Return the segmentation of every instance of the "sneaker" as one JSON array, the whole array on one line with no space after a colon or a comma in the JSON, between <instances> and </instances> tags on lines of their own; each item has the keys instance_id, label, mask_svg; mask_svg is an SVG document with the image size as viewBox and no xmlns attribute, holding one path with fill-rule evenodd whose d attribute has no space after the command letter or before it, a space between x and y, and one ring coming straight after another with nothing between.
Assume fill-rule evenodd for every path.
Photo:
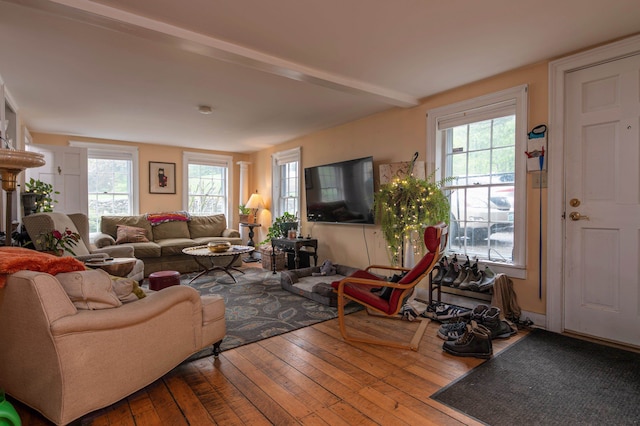
<instances>
[{"instance_id":1,"label":"sneaker","mask_svg":"<svg viewBox=\"0 0 640 426\"><path fill-rule=\"evenodd\" d=\"M462 321L444 324L439 328L437 332L437 336L447 341L451 341L456 340L462 336L465 332L467 323Z\"/></svg>"},{"instance_id":2,"label":"sneaker","mask_svg":"<svg viewBox=\"0 0 640 426\"><path fill-rule=\"evenodd\" d=\"M454 318L469 316L471 313L470 309L442 303L439 303L428 306L422 316L439 321L442 321Z\"/></svg>"},{"instance_id":3,"label":"sneaker","mask_svg":"<svg viewBox=\"0 0 640 426\"><path fill-rule=\"evenodd\" d=\"M456 356L467 357L473 357L487 359L491 357L493 353L489 330L481 324L477 324L475 321L471 321L466 327L465 333L458 339L454 341L447 341L443 343L443 350L446 352Z\"/></svg>"},{"instance_id":4,"label":"sneaker","mask_svg":"<svg viewBox=\"0 0 640 426\"><path fill-rule=\"evenodd\" d=\"M490 332L491 339L507 339L516 334L517 332L517 327L512 327L507 321L500 318L500 309L496 307L492 307L483 314L482 325L486 327Z\"/></svg>"}]
</instances>

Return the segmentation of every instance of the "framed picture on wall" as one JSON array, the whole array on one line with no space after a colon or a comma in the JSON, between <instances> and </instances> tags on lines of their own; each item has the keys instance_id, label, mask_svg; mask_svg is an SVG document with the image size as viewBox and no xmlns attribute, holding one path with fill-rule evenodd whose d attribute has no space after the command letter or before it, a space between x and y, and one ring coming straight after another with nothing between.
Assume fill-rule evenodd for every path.
<instances>
[{"instance_id":1,"label":"framed picture on wall","mask_svg":"<svg viewBox=\"0 0 640 426\"><path fill-rule=\"evenodd\" d=\"M175 163L155 162L149 161L149 192L153 194L176 194L176 182Z\"/></svg>"}]
</instances>

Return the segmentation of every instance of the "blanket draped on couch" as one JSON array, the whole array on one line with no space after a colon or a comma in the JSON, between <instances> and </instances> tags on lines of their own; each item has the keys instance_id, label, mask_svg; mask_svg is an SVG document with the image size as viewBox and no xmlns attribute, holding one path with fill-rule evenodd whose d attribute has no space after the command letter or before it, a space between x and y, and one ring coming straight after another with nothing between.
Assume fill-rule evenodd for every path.
<instances>
[{"instance_id":1,"label":"blanket draped on couch","mask_svg":"<svg viewBox=\"0 0 640 426\"><path fill-rule=\"evenodd\" d=\"M86 270L84 263L72 257L58 257L53 255L19 247L0 247L0 288L4 287L8 275L23 270L28 270L38 272L45 272L54 275L63 272L81 271Z\"/></svg>"}]
</instances>

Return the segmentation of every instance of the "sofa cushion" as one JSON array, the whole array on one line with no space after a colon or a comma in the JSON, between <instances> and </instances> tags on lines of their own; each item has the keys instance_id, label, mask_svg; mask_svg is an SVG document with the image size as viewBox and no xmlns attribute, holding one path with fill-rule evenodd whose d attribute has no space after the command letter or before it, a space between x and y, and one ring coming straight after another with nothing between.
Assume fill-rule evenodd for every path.
<instances>
[{"instance_id":1,"label":"sofa cushion","mask_svg":"<svg viewBox=\"0 0 640 426\"><path fill-rule=\"evenodd\" d=\"M149 242L146 231L144 228L135 227L126 225L117 225L117 233L116 244L128 243L143 242Z\"/></svg>"},{"instance_id":2,"label":"sofa cushion","mask_svg":"<svg viewBox=\"0 0 640 426\"><path fill-rule=\"evenodd\" d=\"M113 238L117 238L117 225L126 225L145 229L148 238L153 235L151 229L151 225L143 215L138 215L134 216L101 216L101 232L112 236Z\"/></svg>"},{"instance_id":3,"label":"sofa cushion","mask_svg":"<svg viewBox=\"0 0 640 426\"><path fill-rule=\"evenodd\" d=\"M189 247L193 247L195 245L193 240L186 238L173 238L169 239L161 240L156 242L161 248L161 257L168 256L178 255L182 254L182 249Z\"/></svg>"},{"instance_id":4,"label":"sofa cushion","mask_svg":"<svg viewBox=\"0 0 640 426\"><path fill-rule=\"evenodd\" d=\"M126 243L134 248L134 253L135 257L139 259L144 258L153 258L161 256L161 246L154 242L147 242L145 243Z\"/></svg>"},{"instance_id":5,"label":"sofa cushion","mask_svg":"<svg viewBox=\"0 0 640 426\"><path fill-rule=\"evenodd\" d=\"M153 232L153 240L157 242L161 240L177 238L190 238L187 222L179 221L169 221L171 222L166 222L153 226L152 230Z\"/></svg>"},{"instance_id":6,"label":"sofa cushion","mask_svg":"<svg viewBox=\"0 0 640 426\"><path fill-rule=\"evenodd\" d=\"M123 305L113 290L110 276L104 271L100 269L92 270L63 273L58 274L56 277L62 286L72 302L77 309L92 310L105 309L117 307Z\"/></svg>"},{"instance_id":7,"label":"sofa cushion","mask_svg":"<svg viewBox=\"0 0 640 426\"><path fill-rule=\"evenodd\" d=\"M193 216L188 223L190 238L213 237L220 237L227 226L226 222L226 218L224 214L217 214L219 215L199 216Z\"/></svg>"}]
</instances>

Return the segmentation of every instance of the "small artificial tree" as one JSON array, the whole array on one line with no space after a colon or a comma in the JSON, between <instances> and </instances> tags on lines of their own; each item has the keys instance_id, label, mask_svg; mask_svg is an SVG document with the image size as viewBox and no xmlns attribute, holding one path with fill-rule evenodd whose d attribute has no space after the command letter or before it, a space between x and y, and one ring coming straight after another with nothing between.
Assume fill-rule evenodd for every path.
<instances>
[{"instance_id":1,"label":"small artificial tree","mask_svg":"<svg viewBox=\"0 0 640 426\"><path fill-rule=\"evenodd\" d=\"M374 196L374 210L381 226L383 235L388 245L388 251L392 265L402 264L403 258L403 243L413 232L418 232L420 244L424 251L423 235L425 227L441 222L450 223L450 207L448 199L442 191L443 182L432 182L434 175L430 175L427 180L417 178L410 174L406 177L397 179L387 184L381 185L380 189Z\"/></svg>"},{"instance_id":2,"label":"small artificial tree","mask_svg":"<svg viewBox=\"0 0 640 426\"><path fill-rule=\"evenodd\" d=\"M30 181L25 183L26 188L26 192L35 194L37 195L35 208L35 212L52 212L54 204L59 202L51 197L52 194L60 194L59 191L54 191L53 185L30 177Z\"/></svg>"}]
</instances>

